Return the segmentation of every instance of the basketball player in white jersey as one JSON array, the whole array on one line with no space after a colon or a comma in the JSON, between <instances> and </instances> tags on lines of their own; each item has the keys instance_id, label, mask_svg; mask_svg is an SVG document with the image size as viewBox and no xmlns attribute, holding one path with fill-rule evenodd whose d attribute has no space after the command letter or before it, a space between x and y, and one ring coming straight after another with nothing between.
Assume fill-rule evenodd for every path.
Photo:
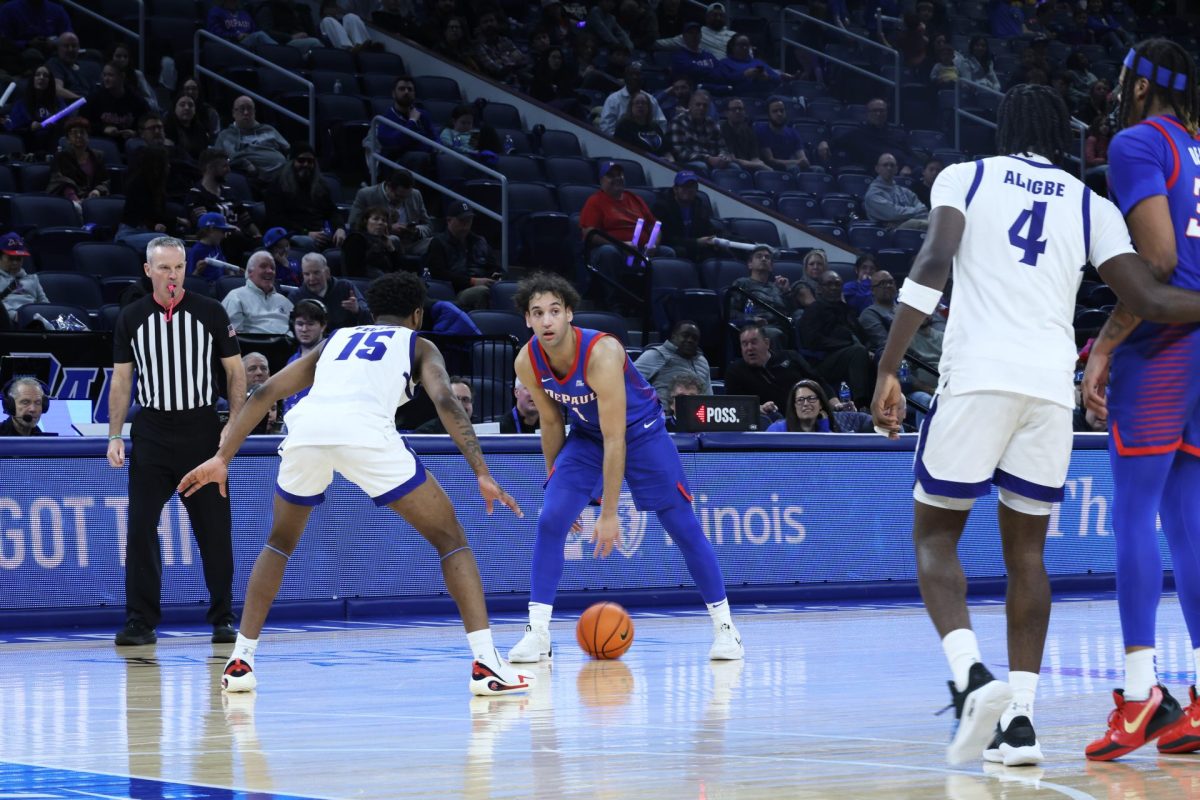
<instances>
[{"instance_id":1,"label":"basketball player in white jersey","mask_svg":"<svg viewBox=\"0 0 1200 800\"><path fill-rule=\"evenodd\" d=\"M1042 755L1033 726L1033 706L1050 608L1050 589L1042 557L1050 509L1061 498L1072 446L1074 344L1073 309L1084 266L1091 262L1123 301L1157 322L1200 319L1200 295L1158 283L1133 249L1121 212L1055 165L1070 145L1069 115L1062 100L1047 86L1019 85L1008 92L999 109L998 156L945 168L932 188L929 233L899 296L899 305L880 364L873 409L876 427L895 437L906 414L896 371L916 330L937 305L953 268L954 297L947 327L937 396L923 423L915 459L914 535L920 591L954 675L950 687L959 724L946 755L952 764L979 757L1010 766L1040 763ZM999 524L1008 578L1007 602L1009 681L1001 682L984 666L965 602L966 582L956 549L974 500L989 493L992 483L999 489Z\"/></svg>"},{"instance_id":2,"label":"basketball player in white jersey","mask_svg":"<svg viewBox=\"0 0 1200 800\"><path fill-rule=\"evenodd\" d=\"M500 695L526 691L531 679L502 661L494 648L477 564L447 495L394 428L395 409L411 399L418 382L429 393L443 424L475 472L489 515L497 499L522 517L518 504L492 479L470 421L452 392L441 354L432 343L415 335L421 324L426 290L420 279L409 273L392 273L373 281L366 294L376 324L339 329L325 342L268 380L230 423L218 454L185 475L178 489L186 497L208 483L218 483L225 494L228 462L272 404L310 386L311 390L287 415L288 435L283 444L270 534L250 577L238 640L222 674L222 688L230 692L252 691L257 685L253 662L261 629L282 581L285 565L300 539L313 506L320 504L336 470L365 491L380 506L386 505L406 520L437 549L446 585L461 613L474 660L469 689L476 695Z\"/></svg>"}]
</instances>

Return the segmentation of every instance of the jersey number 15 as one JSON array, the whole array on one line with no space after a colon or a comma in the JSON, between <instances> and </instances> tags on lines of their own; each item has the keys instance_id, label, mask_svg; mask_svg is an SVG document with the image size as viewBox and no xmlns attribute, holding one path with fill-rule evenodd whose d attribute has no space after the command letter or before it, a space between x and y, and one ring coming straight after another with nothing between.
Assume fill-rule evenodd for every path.
<instances>
[{"instance_id":1,"label":"jersey number 15","mask_svg":"<svg viewBox=\"0 0 1200 800\"><path fill-rule=\"evenodd\" d=\"M395 331L389 330L368 332L360 331L351 335L342 351L337 356L335 360L347 360L353 355L358 358L370 361L380 361L386 353L388 339L392 337Z\"/></svg>"}]
</instances>

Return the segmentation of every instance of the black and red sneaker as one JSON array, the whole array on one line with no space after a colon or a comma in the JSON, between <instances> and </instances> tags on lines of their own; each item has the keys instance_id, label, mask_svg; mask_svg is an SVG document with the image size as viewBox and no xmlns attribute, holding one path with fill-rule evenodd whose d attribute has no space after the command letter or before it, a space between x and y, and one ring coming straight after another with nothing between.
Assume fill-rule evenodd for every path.
<instances>
[{"instance_id":1,"label":"black and red sneaker","mask_svg":"<svg viewBox=\"0 0 1200 800\"><path fill-rule=\"evenodd\" d=\"M1164 728L1158 738L1158 750L1163 753L1178 754L1200 751L1200 698L1194 685L1189 687L1190 702L1177 720Z\"/></svg>"},{"instance_id":2,"label":"black and red sneaker","mask_svg":"<svg viewBox=\"0 0 1200 800\"><path fill-rule=\"evenodd\" d=\"M1155 739L1180 718L1182 712L1178 703L1162 685L1151 687L1149 697L1143 701L1126 701L1122 689L1113 690L1113 696L1116 706L1107 719L1108 727L1104 735L1087 745L1084 752L1089 760L1106 761L1121 757Z\"/></svg>"},{"instance_id":3,"label":"black and red sneaker","mask_svg":"<svg viewBox=\"0 0 1200 800\"><path fill-rule=\"evenodd\" d=\"M501 671L496 671L483 662L476 660L473 664L470 685L471 693L478 696L493 696L515 694L528 691L533 680L532 675L519 672L510 665L502 663Z\"/></svg>"}]
</instances>

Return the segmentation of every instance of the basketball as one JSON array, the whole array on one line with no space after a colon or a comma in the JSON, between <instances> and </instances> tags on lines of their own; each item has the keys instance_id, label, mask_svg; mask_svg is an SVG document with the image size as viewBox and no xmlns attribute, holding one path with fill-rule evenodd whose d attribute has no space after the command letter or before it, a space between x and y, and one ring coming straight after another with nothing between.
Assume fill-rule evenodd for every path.
<instances>
[{"instance_id":1,"label":"basketball","mask_svg":"<svg viewBox=\"0 0 1200 800\"><path fill-rule=\"evenodd\" d=\"M576 631L577 639L582 649L596 659L616 659L625 653L632 644L634 636L634 627L630 616L621 605L611 602L600 602L589 607L578 620Z\"/></svg>"}]
</instances>

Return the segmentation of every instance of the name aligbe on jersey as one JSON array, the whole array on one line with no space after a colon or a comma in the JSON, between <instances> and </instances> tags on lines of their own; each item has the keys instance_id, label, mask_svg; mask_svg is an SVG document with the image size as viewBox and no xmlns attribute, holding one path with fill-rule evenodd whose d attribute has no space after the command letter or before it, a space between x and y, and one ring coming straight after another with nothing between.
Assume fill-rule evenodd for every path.
<instances>
[{"instance_id":1,"label":"name aligbe on jersey","mask_svg":"<svg viewBox=\"0 0 1200 800\"><path fill-rule=\"evenodd\" d=\"M1029 180L1020 173L1008 170L1004 179L1004 183L1014 185L1036 195L1064 197L1065 185L1055 181Z\"/></svg>"}]
</instances>

